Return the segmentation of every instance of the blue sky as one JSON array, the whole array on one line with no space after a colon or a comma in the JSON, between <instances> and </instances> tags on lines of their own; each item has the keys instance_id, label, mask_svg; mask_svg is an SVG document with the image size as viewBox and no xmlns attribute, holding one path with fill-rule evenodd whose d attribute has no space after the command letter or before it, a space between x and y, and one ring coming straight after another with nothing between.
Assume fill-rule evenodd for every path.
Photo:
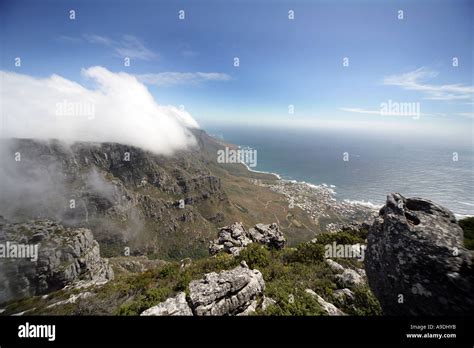
<instances>
[{"instance_id":1,"label":"blue sky","mask_svg":"<svg viewBox=\"0 0 474 348\"><path fill-rule=\"evenodd\" d=\"M460 131L464 137L472 137L473 105L473 24L474 2L454 0L445 1L274 1L98 1L4 1L0 2L2 51L1 69L41 77L57 74L92 88L91 83L81 73L81 69L100 65L114 72L121 71L136 75L145 83L160 104L182 105L202 124L224 123L279 124L287 126L328 126L365 129L395 127L431 132L447 132L455 137ZM419 103L421 112L419 119L394 115L380 116L381 104L390 101L397 103ZM22 67L14 67L14 57L22 57ZM240 57L240 67L233 67L233 57ZM76 20L70 20L68 11L76 10ZM294 10L295 20L288 20L288 10ZM129 67L124 67L124 56L132 59ZM404 10L404 20L397 19L398 10ZM458 57L459 66L452 67L452 57ZM177 13L185 10L185 20L179 20ZM343 67L343 57L349 57L349 67ZM289 104L294 105L295 114L288 114Z\"/></svg>"}]
</instances>

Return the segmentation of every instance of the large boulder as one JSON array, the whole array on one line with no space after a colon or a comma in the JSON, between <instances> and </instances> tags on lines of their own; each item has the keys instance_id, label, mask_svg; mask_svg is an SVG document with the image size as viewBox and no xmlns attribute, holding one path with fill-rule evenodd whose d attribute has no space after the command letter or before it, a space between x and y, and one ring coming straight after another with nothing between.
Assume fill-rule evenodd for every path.
<instances>
[{"instance_id":1,"label":"large boulder","mask_svg":"<svg viewBox=\"0 0 474 348\"><path fill-rule=\"evenodd\" d=\"M0 243L5 254L7 246L11 253L0 259L0 303L12 299L37 295L60 289L74 283L97 282L106 282L114 277L113 272L106 259L101 258L99 244L93 237L92 233L89 229L65 227L50 220L39 220L26 223L9 223L4 220L0 222ZM30 251L27 255L32 256L37 251L35 257L16 257L10 251L22 249Z\"/></svg>"},{"instance_id":2,"label":"large boulder","mask_svg":"<svg viewBox=\"0 0 474 348\"><path fill-rule=\"evenodd\" d=\"M370 287L379 300L385 315L471 315L474 311L474 276L471 252L463 247L463 233L454 216L449 210L430 201L419 198L406 198L399 194L389 194L385 205L369 230L365 262L365 266Z\"/></svg>"},{"instance_id":3,"label":"large boulder","mask_svg":"<svg viewBox=\"0 0 474 348\"><path fill-rule=\"evenodd\" d=\"M189 285L189 296L191 307L193 308L195 315L238 315L242 313L248 314L247 308L251 307L254 311L258 299L263 296L265 285L262 275L259 270L252 270L248 268L247 264L243 261L241 265L231 270L223 271L219 273L214 272L206 274L203 279L192 281Z\"/></svg>"}]
</instances>

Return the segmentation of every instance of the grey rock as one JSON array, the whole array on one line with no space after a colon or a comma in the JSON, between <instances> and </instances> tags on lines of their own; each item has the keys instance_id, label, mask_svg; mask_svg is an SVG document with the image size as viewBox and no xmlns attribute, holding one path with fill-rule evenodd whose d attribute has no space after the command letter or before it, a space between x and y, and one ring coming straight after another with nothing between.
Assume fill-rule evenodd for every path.
<instances>
[{"instance_id":1,"label":"grey rock","mask_svg":"<svg viewBox=\"0 0 474 348\"><path fill-rule=\"evenodd\" d=\"M241 222L237 222L232 225L220 228L218 234L218 238L210 243L209 251L212 256L222 251L229 253L236 256L247 246L252 243L255 242L265 245L271 248L282 249L286 243L285 236L280 232L278 224L274 223L268 225L258 224L246 231Z\"/></svg>"},{"instance_id":2,"label":"grey rock","mask_svg":"<svg viewBox=\"0 0 474 348\"><path fill-rule=\"evenodd\" d=\"M192 316L193 313L186 300L186 295L184 292L180 292L174 298L169 298L165 301L161 303L146 310L139 315L143 316Z\"/></svg>"},{"instance_id":3,"label":"grey rock","mask_svg":"<svg viewBox=\"0 0 474 348\"><path fill-rule=\"evenodd\" d=\"M268 307L276 304L276 301L270 297L264 296L264 298L261 306L262 310L266 310Z\"/></svg>"},{"instance_id":4,"label":"grey rock","mask_svg":"<svg viewBox=\"0 0 474 348\"><path fill-rule=\"evenodd\" d=\"M285 246L286 242L285 238L281 232L277 223L273 223L269 225L259 224L255 225L254 228L249 229L250 238L254 241L268 246L268 247L277 249L281 249Z\"/></svg>"},{"instance_id":5,"label":"grey rock","mask_svg":"<svg viewBox=\"0 0 474 348\"><path fill-rule=\"evenodd\" d=\"M343 269L345 270L341 273L343 274L338 274L334 277L336 277L336 282L342 287L346 287L351 288L356 287L365 283L365 278L356 271L352 269Z\"/></svg>"},{"instance_id":6,"label":"grey rock","mask_svg":"<svg viewBox=\"0 0 474 348\"><path fill-rule=\"evenodd\" d=\"M339 309L334 305L333 304L326 301L320 296L317 293L310 289L306 289L305 292L316 298L317 301L324 311L330 316L339 316L346 315L344 312Z\"/></svg>"},{"instance_id":7,"label":"grey rock","mask_svg":"<svg viewBox=\"0 0 474 348\"><path fill-rule=\"evenodd\" d=\"M113 270L106 259L101 258L99 244L93 237L92 233L89 229L65 227L50 220L38 220L25 223L2 224L0 228L0 243L7 244L5 242L32 245L37 245L38 256L36 261L23 258L0 258L0 302L12 299L33 296L57 290L76 282L106 282L114 277Z\"/></svg>"},{"instance_id":8,"label":"grey rock","mask_svg":"<svg viewBox=\"0 0 474 348\"><path fill-rule=\"evenodd\" d=\"M265 284L261 273L257 270L253 270L249 269L244 260L241 265L231 270L223 271L219 273L214 272L206 274L203 279L192 281L189 285L189 293L190 303L195 315L236 315L246 311L248 307L253 305L255 300L262 295L265 288Z\"/></svg>"},{"instance_id":9,"label":"grey rock","mask_svg":"<svg viewBox=\"0 0 474 348\"><path fill-rule=\"evenodd\" d=\"M344 271L344 267L335 261L331 259L326 259L326 262L331 269L332 270L337 273L340 273Z\"/></svg>"},{"instance_id":10,"label":"grey rock","mask_svg":"<svg viewBox=\"0 0 474 348\"><path fill-rule=\"evenodd\" d=\"M218 254L221 250L231 254L235 256L239 255L240 251L252 242L252 241L249 237L248 233L240 222L237 222L232 225L220 228L218 234L218 238L210 243L209 251L211 255Z\"/></svg>"},{"instance_id":11,"label":"grey rock","mask_svg":"<svg viewBox=\"0 0 474 348\"><path fill-rule=\"evenodd\" d=\"M351 303L354 299L354 294L350 289L346 288L342 289L338 289L333 292L333 294L334 298L341 302L346 302Z\"/></svg>"},{"instance_id":12,"label":"grey rock","mask_svg":"<svg viewBox=\"0 0 474 348\"><path fill-rule=\"evenodd\" d=\"M366 272L365 270L360 268L356 268L355 271L361 276L365 278L366 278Z\"/></svg>"},{"instance_id":13,"label":"grey rock","mask_svg":"<svg viewBox=\"0 0 474 348\"><path fill-rule=\"evenodd\" d=\"M258 301L257 300L253 300L249 305L244 311L237 314L237 316L247 316L253 313L257 310L258 305Z\"/></svg>"},{"instance_id":14,"label":"grey rock","mask_svg":"<svg viewBox=\"0 0 474 348\"><path fill-rule=\"evenodd\" d=\"M406 198L396 193L388 195L386 203L370 228L366 253L365 264L369 285L381 304L384 313L388 315L471 315L474 311L474 276L471 252L463 247L463 233L454 216L449 210L430 201L420 198ZM399 298L403 298L403 303L399 303Z\"/></svg>"},{"instance_id":15,"label":"grey rock","mask_svg":"<svg viewBox=\"0 0 474 348\"><path fill-rule=\"evenodd\" d=\"M187 258L180 260L180 270L184 270L191 266L192 264L192 259L190 258Z\"/></svg>"}]
</instances>

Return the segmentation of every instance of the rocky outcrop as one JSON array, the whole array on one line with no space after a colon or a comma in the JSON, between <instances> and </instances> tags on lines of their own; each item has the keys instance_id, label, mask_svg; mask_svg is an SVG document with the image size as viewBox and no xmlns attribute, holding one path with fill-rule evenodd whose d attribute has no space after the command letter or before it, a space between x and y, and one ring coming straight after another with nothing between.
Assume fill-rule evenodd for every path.
<instances>
[{"instance_id":1,"label":"rocky outcrop","mask_svg":"<svg viewBox=\"0 0 474 348\"><path fill-rule=\"evenodd\" d=\"M237 222L231 225L221 228L218 233L218 238L210 243L209 251L211 255L218 254L221 250L231 254L235 256L239 255L240 251L253 241L249 237L248 233L243 227L242 223Z\"/></svg>"},{"instance_id":2,"label":"rocky outcrop","mask_svg":"<svg viewBox=\"0 0 474 348\"><path fill-rule=\"evenodd\" d=\"M179 292L175 297L167 299L166 301L159 304L144 311L140 316L192 316L193 313L186 300L186 294L183 292Z\"/></svg>"},{"instance_id":3,"label":"rocky outcrop","mask_svg":"<svg viewBox=\"0 0 474 348\"><path fill-rule=\"evenodd\" d=\"M91 230L84 228L72 228L66 227L49 220L39 220L26 223L8 223L4 221L0 224L0 244L7 247L10 251L24 249L26 257L18 258L11 254L7 257L0 259L0 302L15 298L27 297L46 293L63 288L76 282L104 282L113 278L114 274L106 259L101 258L98 241L94 240Z\"/></svg>"},{"instance_id":4,"label":"rocky outcrop","mask_svg":"<svg viewBox=\"0 0 474 348\"><path fill-rule=\"evenodd\" d=\"M286 242L285 238L279 229L279 225L275 223L269 224L271 225L258 224L246 231L242 223L238 222L231 225L221 228L218 233L218 238L210 243L209 251L211 255L224 251L233 255L236 256L248 245L255 242L265 245L271 248L281 249L285 246Z\"/></svg>"},{"instance_id":5,"label":"rocky outcrop","mask_svg":"<svg viewBox=\"0 0 474 348\"><path fill-rule=\"evenodd\" d=\"M152 315L160 316L175 315L215 316L236 315L247 315L255 311L259 308L265 309L276 302L269 298L264 298L263 293L265 285L262 275L258 270L250 270L243 260L241 265L231 270L226 270L219 273L214 272L205 274L204 278L192 281L189 285L189 295L187 298L184 292L179 293L178 295L144 311L141 315L147 316Z\"/></svg>"},{"instance_id":6,"label":"rocky outcrop","mask_svg":"<svg viewBox=\"0 0 474 348\"><path fill-rule=\"evenodd\" d=\"M281 249L285 246L286 242L285 238L281 232L280 233L279 227L277 223L273 223L269 225L258 224L249 230L249 234L251 239L255 242L263 244L271 248Z\"/></svg>"},{"instance_id":7,"label":"rocky outcrop","mask_svg":"<svg viewBox=\"0 0 474 348\"><path fill-rule=\"evenodd\" d=\"M454 216L450 211L430 201L419 198L406 198L399 194L389 194L385 205L380 211L379 216L374 222L369 231L365 262L365 266L370 287L379 300L385 315L467 315L474 313L474 277L472 255L463 245L463 233Z\"/></svg>"},{"instance_id":8,"label":"rocky outcrop","mask_svg":"<svg viewBox=\"0 0 474 348\"><path fill-rule=\"evenodd\" d=\"M189 294L191 306L196 315L236 315L244 311L250 306L255 306L255 301L262 295L265 288L265 283L259 270L250 270L243 260L241 265L231 270L225 271L218 273L213 272L206 274L203 279L192 281L189 285Z\"/></svg>"}]
</instances>

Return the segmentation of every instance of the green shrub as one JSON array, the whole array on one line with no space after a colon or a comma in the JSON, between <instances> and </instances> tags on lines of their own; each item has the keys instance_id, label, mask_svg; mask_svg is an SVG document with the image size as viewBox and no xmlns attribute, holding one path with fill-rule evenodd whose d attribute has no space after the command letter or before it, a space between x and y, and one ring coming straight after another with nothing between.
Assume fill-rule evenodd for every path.
<instances>
[{"instance_id":1,"label":"green shrub","mask_svg":"<svg viewBox=\"0 0 474 348\"><path fill-rule=\"evenodd\" d=\"M179 266L178 264L170 264L163 266L160 270L158 274L158 278L163 279L167 279L174 278L178 276L180 267Z\"/></svg>"},{"instance_id":2,"label":"green shrub","mask_svg":"<svg viewBox=\"0 0 474 348\"><path fill-rule=\"evenodd\" d=\"M271 252L264 246L260 245L256 243L252 243L239 253L240 254L238 258L240 261L244 260L251 269L255 268L260 270L267 267L270 263L270 258Z\"/></svg>"},{"instance_id":3,"label":"green shrub","mask_svg":"<svg viewBox=\"0 0 474 348\"><path fill-rule=\"evenodd\" d=\"M235 267L239 263L232 255L222 252L213 257L209 257L202 259L196 260L191 267L195 271L194 274L201 274L212 272L217 272Z\"/></svg>"},{"instance_id":4,"label":"green shrub","mask_svg":"<svg viewBox=\"0 0 474 348\"><path fill-rule=\"evenodd\" d=\"M309 263L320 262L324 260L324 256L325 252L323 245L315 243L310 242L304 243L298 246L296 252L294 252L292 261L295 262Z\"/></svg>"},{"instance_id":5,"label":"green shrub","mask_svg":"<svg viewBox=\"0 0 474 348\"><path fill-rule=\"evenodd\" d=\"M334 242L337 244L352 244L365 243L365 238L361 238L361 237L352 232L344 231L345 232L328 233L324 233L317 235L316 239L316 243L322 245L331 244Z\"/></svg>"},{"instance_id":6,"label":"green shrub","mask_svg":"<svg viewBox=\"0 0 474 348\"><path fill-rule=\"evenodd\" d=\"M185 272L180 273L176 282L176 284L173 289L174 291L178 292L182 291L187 292L189 283L193 280L191 273L187 271L183 271Z\"/></svg>"},{"instance_id":7,"label":"green shrub","mask_svg":"<svg viewBox=\"0 0 474 348\"><path fill-rule=\"evenodd\" d=\"M268 307L265 311L260 311L256 314L274 316L298 316L319 315L323 314L322 309L316 299L302 289L301 288L297 288L290 282L275 282L277 283L270 284L267 289L267 295L276 301L276 304Z\"/></svg>"},{"instance_id":8,"label":"green shrub","mask_svg":"<svg viewBox=\"0 0 474 348\"><path fill-rule=\"evenodd\" d=\"M352 314L365 316L372 315L381 315L382 311L379 302L375 296L367 286L359 286L354 289L354 313L350 313Z\"/></svg>"}]
</instances>

